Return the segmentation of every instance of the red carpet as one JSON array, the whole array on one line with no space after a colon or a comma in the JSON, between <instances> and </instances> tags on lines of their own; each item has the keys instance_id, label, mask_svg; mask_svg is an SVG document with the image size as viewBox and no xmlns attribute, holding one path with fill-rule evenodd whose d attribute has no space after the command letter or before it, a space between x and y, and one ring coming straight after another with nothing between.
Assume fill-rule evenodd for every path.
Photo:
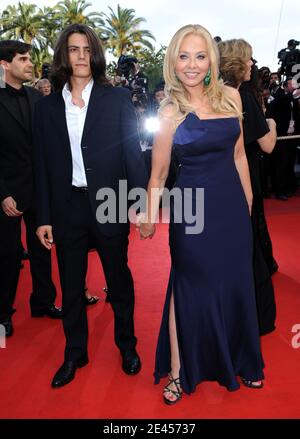
<instances>
[{"instance_id":1,"label":"red carpet","mask_svg":"<svg viewBox=\"0 0 300 439\"><path fill-rule=\"evenodd\" d=\"M205 383L198 386L196 393L190 396L185 396L179 404L173 407L165 406L162 401L162 385L154 386L152 378L155 348L169 272L168 228L166 224L159 226L155 238L150 241L140 241L134 227L131 234L130 253L130 263L135 281L136 295L136 333L139 339L138 350L144 363L141 373L135 377L129 377L122 373L119 353L113 342L113 316L109 305L104 303L104 295L100 291L105 284L96 253L90 253L88 283L92 294L101 293L101 302L88 309L90 335L89 346L90 364L78 371L75 380L63 389L51 390L50 383L54 373L63 360L64 339L61 322L46 318L34 319L29 316L29 296L30 288L29 265L27 260L21 274L16 303L17 312L14 316L15 335L7 340L7 349L0 349L0 418L170 418L300 418L300 376L299 372L300 350L292 347L292 327L300 321L300 195L285 202L267 199L266 206L267 216L274 247L274 253L280 268L274 279L278 311L277 330L262 339L266 379L264 389L258 391L243 387L238 391L230 393L224 388L215 383ZM54 259L54 278L58 286L57 266Z\"/></svg>"}]
</instances>

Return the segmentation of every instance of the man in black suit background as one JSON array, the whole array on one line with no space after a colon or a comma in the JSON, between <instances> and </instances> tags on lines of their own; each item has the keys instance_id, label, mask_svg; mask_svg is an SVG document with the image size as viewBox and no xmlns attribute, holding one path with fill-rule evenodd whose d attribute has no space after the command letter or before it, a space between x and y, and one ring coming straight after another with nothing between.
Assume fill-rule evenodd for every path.
<instances>
[{"instance_id":1,"label":"man in black suit background","mask_svg":"<svg viewBox=\"0 0 300 439\"><path fill-rule=\"evenodd\" d=\"M29 53L31 46L22 42L10 40L0 41L0 65L3 75L0 91L0 198L1 205L0 212L0 321L5 327L7 336L13 335L12 314L14 313L13 304L15 298L19 275L21 256L21 221L23 217L26 227L27 244L30 255L30 266L32 278L32 293L30 298L31 314L35 317L47 315L53 318L61 318L61 310L54 306L56 294L55 287L51 279L51 261L49 253L43 247L35 235L36 223L36 218L33 199L34 192L32 129L33 106L41 97L40 93L32 87L24 87L23 83L31 80L33 67Z\"/></svg>"},{"instance_id":2,"label":"man in black suit background","mask_svg":"<svg viewBox=\"0 0 300 439\"><path fill-rule=\"evenodd\" d=\"M121 353L123 371L130 375L138 373L141 367L140 359L136 351L137 340L134 333L134 294L133 281L127 262L129 223L116 221L104 222L96 214L99 204L96 197L98 189L108 188L114 191L117 206L124 201L119 193L119 180L126 180L130 188L137 187L146 188L147 182L146 172L138 135L136 114L128 90L111 87L105 76L106 64L103 50L98 37L88 26L75 24L66 28L61 34L56 45L52 70L52 79L57 92L37 103L35 121L36 169L38 204L38 236L45 247L51 249L52 243L56 244L63 297L63 323L66 341L64 362L53 378L52 387L60 387L73 380L77 368L85 366L88 362L87 344L88 340L88 330L84 294L84 284L87 267L88 250L91 244L98 253L105 271L115 323L115 342Z\"/></svg>"},{"instance_id":3,"label":"man in black suit background","mask_svg":"<svg viewBox=\"0 0 300 439\"><path fill-rule=\"evenodd\" d=\"M273 189L276 195L277 199L285 201L297 191L297 180L294 169L296 161L297 149L297 140L278 140L274 149L271 155L271 177ZM278 137L298 134L297 129L297 120L299 120L299 108L297 100L299 97L299 91L294 88L292 78L287 78L283 84L283 88L279 87L273 92L267 106L266 117L272 118L276 121Z\"/></svg>"}]
</instances>

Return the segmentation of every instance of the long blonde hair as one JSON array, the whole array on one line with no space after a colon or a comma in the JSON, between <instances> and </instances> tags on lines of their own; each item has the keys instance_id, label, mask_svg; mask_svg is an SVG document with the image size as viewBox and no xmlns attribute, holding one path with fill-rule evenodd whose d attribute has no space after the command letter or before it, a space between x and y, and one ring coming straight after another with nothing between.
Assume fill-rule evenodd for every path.
<instances>
[{"instance_id":1,"label":"long blonde hair","mask_svg":"<svg viewBox=\"0 0 300 439\"><path fill-rule=\"evenodd\" d=\"M175 66L178 56L181 44L184 38L192 33L200 36L206 41L210 63L211 76L211 80L209 85L205 87L204 93L208 98L215 113L231 115L235 115L242 120L242 114L231 94L224 85L222 80L219 77L219 58L217 46L209 32L204 27L197 25L187 25L181 28L176 32L171 41L166 52L163 69L165 84L165 91L167 98L162 102L160 112L165 107L171 103L174 107L173 117L176 125L179 125L186 117L188 113L195 111L194 107L189 103L189 94L183 85L176 76L175 71Z\"/></svg>"}]
</instances>

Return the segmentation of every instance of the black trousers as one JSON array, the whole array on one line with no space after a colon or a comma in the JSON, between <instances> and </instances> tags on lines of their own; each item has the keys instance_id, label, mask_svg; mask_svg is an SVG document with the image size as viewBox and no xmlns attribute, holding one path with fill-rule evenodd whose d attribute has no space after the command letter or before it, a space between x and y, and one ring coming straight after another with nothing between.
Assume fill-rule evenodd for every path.
<instances>
[{"instance_id":1,"label":"black trousers","mask_svg":"<svg viewBox=\"0 0 300 439\"><path fill-rule=\"evenodd\" d=\"M65 360L71 360L75 361L87 353L88 332L87 317L84 295L84 286L87 269L88 253L91 244L96 249L103 266L109 291L110 303L114 313L114 324L115 342L118 348L122 351L135 348L137 340L134 334L134 290L132 276L127 264L128 238L128 233L118 235L111 237L104 236L100 231L94 215L91 210L88 193L72 192L69 221L63 242L57 243L57 253L63 299L63 325L66 339Z\"/></svg>"},{"instance_id":2,"label":"black trousers","mask_svg":"<svg viewBox=\"0 0 300 439\"><path fill-rule=\"evenodd\" d=\"M288 142L290 141L284 140L277 140L275 147L271 154L271 176L272 188L276 195L285 195L287 191L288 166L289 158L289 151Z\"/></svg>"},{"instance_id":3,"label":"black trousers","mask_svg":"<svg viewBox=\"0 0 300 439\"><path fill-rule=\"evenodd\" d=\"M0 207L0 321L5 320L14 313L13 304L15 299L19 276L22 250L21 243L21 222L23 217L26 228L26 236L27 246L30 257L30 267L32 279L32 293L30 299L31 309L35 311L41 311L53 305L56 297L56 290L51 278L51 253L43 247L36 236L36 216L34 210L31 208L25 211L22 217L8 217Z\"/></svg>"},{"instance_id":4,"label":"black trousers","mask_svg":"<svg viewBox=\"0 0 300 439\"><path fill-rule=\"evenodd\" d=\"M297 189L297 180L295 172L295 168L297 153L297 141L293 140L278 140L274 149L271 155L271 161L272 165L271 176L273 189L276 195L280 195L285 194L291 192L295 192Z\"/></svg>"},{"instance_id":5,"label":"black trousers","mask_svg":"<svg viewBox=\"0 0 300 439\"><path fill-rule=\"evenodd\" d=\"M298 139L293 139L295 140L288 140L287 146L288 150L287 171L287 192L291 192L292 193L296 191L298 186L297 181L296 173L295 172L295 168L297 156L297 151Z\"/></svg>"}]
</instances>

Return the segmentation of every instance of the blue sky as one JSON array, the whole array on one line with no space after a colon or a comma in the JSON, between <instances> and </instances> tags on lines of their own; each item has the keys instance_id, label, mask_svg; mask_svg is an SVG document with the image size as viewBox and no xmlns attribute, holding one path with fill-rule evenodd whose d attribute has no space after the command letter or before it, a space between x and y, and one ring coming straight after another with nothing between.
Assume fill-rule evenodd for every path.
<instances>
[{"instance_id":1,"label":"blue sky","mask_svg":"<svg viewBox=\"0 0 300 439\"><path fill-rule=\"evenodd\" d=\"M99 11L108 12L108 5L115 9L118 3L123 7L135 9L137 16L145 17L147 21L143 27L151 31L157 39L157 48L162 44L167 45L172 36L179 27L191 23L198 23L206 27L214 35L220 35L223 39L232 38L244 38L253 46L255 59L257 59L259 66L266 65L270 66L273 70L277 70L277 53L281 48L286 47L287 41L292 38L300 40L300 0L226 0L222 1L196 0L146 0L112 0L108 1L102 0L88 0L92 5L87 11ZM53 6L58 0L40 0L36 3L40 6L45 5ZM0 5L1 11L7 4L16 4L18 0L1 0ZM280 27L279 23L280 11L283 4ZM32 0L26 0L28 4Z\"/></svg>"}]
</instances>

